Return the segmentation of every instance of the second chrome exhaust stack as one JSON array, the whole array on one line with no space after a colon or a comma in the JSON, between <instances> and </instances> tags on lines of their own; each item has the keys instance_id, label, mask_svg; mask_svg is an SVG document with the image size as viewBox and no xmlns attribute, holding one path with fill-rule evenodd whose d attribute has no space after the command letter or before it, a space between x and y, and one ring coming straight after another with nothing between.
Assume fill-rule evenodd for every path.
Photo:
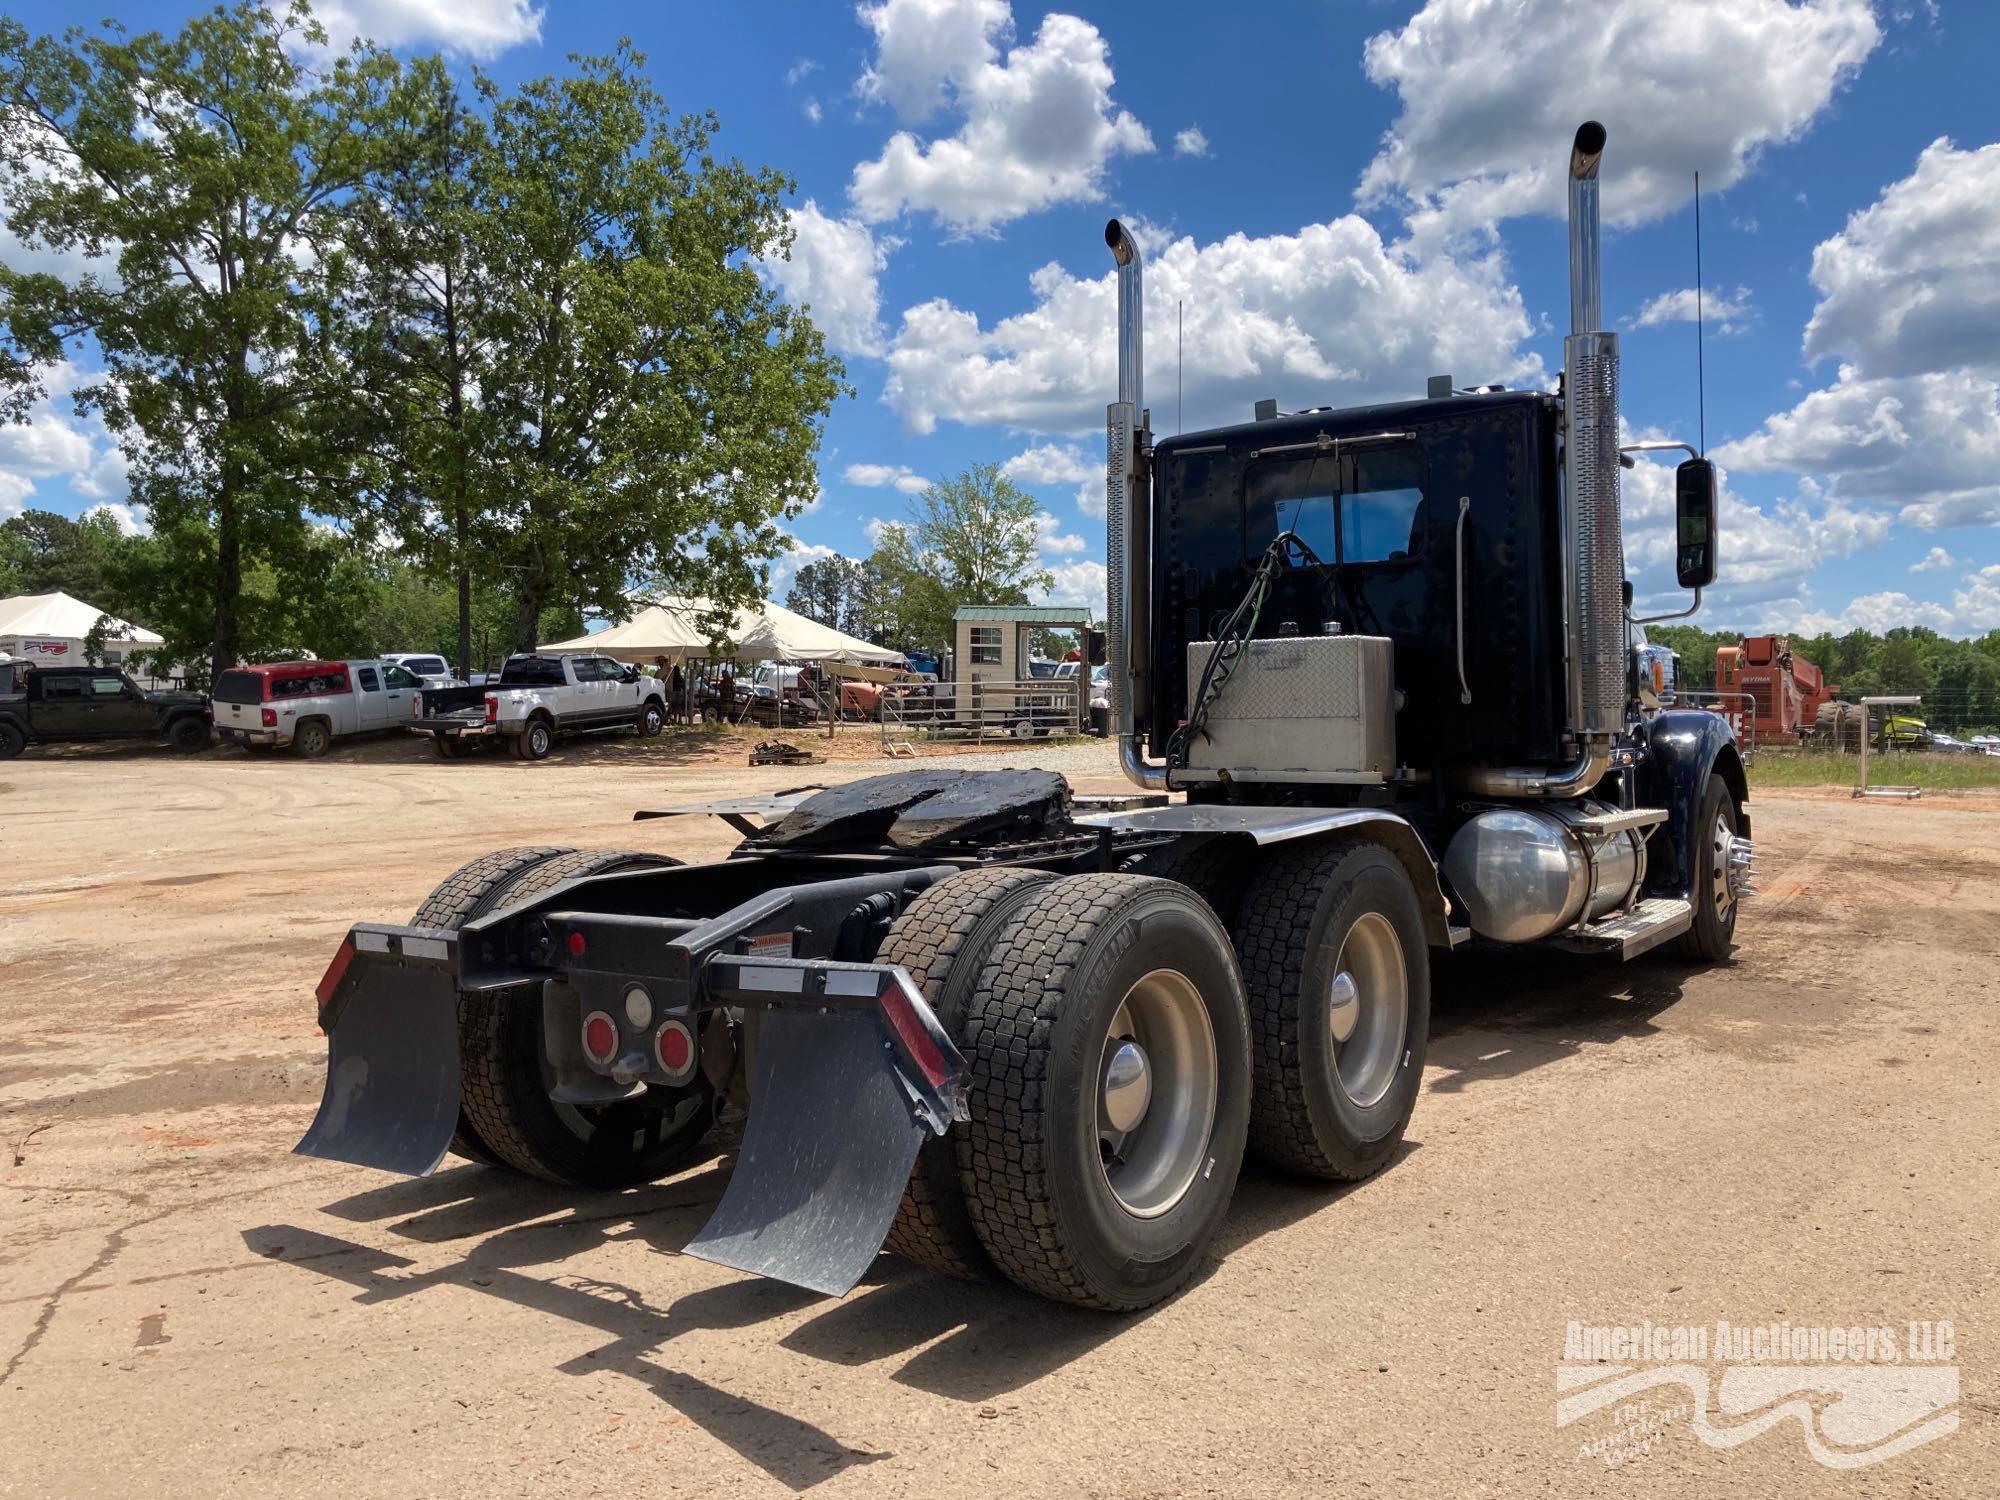
<instances>
[{"instance_id":1,"label":"second chrome exhaust stack","mask_svg":"<svg viewBox=\"0 0 2000 1500\"><path fill-rule=\"evenodd\" d=\"M1116 265L1118 320L1118 398L1107 410L1107 652L1112 731L1118 743L1121 769L1137 786L1156 791L1167 789L1166 769L1146 761L1135 710L1150 678L1143 656L1148 647L1150 487L1141 456L1143 425L1143 295L1142 262L1138 246L1120 220L1108 221L1104 235Z\"/></svg>"}]
</instances>

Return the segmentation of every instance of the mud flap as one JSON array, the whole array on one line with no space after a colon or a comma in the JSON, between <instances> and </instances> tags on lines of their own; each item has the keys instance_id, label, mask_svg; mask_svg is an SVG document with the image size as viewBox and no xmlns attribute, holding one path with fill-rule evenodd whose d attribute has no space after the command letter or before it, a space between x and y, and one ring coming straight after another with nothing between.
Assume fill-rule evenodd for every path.
<instances>
[{"instance_id":1,"label":"mud flap","mask_svg":"<svg viewBox=\"0 0 2000 1500\"><path fill-rule=\"evenodd\" d=\"M871 1009L775 1009L763 1014L751 1053L751 1112L732 1179L713 1216L685 1249L700 1258L833 1296L844 1295L866 1272L885 1240L927 1127L890 1061L890 1045L884 1027Z\"/></svg>"},{"instance_id":2,"label":"mud flap","mask_svg":"<svg viewBox=\"0 0 2000 1500\"><path fill-rule=\"evenodd\" d=\"M449 946L417 930L376 932L358 927L343 944L321 987L321 1023L328 1035L328 1068L322 1100L315 1119L294 1152L420 1177L436 1170L448 1150L458 1120L461 1082L457 1019L457 985L454 967L441 959Z\"/></svg>"}]
</instances>

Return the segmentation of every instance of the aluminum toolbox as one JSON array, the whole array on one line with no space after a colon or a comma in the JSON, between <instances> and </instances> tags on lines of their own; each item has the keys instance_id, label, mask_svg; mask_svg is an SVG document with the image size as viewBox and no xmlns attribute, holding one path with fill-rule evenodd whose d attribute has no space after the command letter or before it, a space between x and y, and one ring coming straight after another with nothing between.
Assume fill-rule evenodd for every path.
<instances>
[{"instance_id":1,"label":"aluminum toolbox","mask_svg":"<svg viewBox=\"0 0 2000 1500\"><path fill-rule=\"evenodd\" d=\"M1186 766L1172 773L1176 782L1237 781L1380 783L1395 765L1393 651L1389 637L1332 635L1252 640L1244 650L1208 710L1204 734L1190 737ZM1190 642L1187 652L1187 702L1193 707L1214 642Z\"/></svg>"}]
</instances>

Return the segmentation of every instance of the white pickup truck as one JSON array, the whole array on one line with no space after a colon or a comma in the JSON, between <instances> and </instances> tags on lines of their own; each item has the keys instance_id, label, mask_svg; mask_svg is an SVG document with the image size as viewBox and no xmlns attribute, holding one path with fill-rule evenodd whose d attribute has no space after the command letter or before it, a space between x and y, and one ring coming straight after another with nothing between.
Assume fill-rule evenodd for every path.
<instances>
[{"instance_id":1,"label":"white pickup truck","mask_svg":"<svg viewBox=\"0 0 2000 1500\"><path fill-rule=\"evenodd\" d=\"M461 756L478 740L493 739L509 743L520 758L540 761L550 755L558 735L629 727L646 737L658 736L666 722L665 689L660 682L609 656L569 653L553 655L535 653L508 657L496 684L423 690L410 726L414 732L432 734L441 757Z\"/></svg>"},{"instance_id":2,"label":"white pickup truck","mask_svg":"<svg viewBox=\"0 0 2000 1500\"><path fill-rule=\"evenodd\" d=\"M271 750L289 746L296 755L311 759L325 754L336 737L403 728L408 723L420 683L416 677L391 661L375 659L359 661L302 661L236 666L218 676L212 695L215 728L222 740L253 750Z\"/></svg>"}]
</instances>

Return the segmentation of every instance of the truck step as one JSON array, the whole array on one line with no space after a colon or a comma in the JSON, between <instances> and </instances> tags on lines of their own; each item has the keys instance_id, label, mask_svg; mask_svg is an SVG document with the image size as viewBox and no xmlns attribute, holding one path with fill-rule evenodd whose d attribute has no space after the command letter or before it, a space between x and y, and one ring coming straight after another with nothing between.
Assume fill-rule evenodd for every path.
<instances>
[{"instance_id":1,"label":"truck step","mask_svg":"<svg viewBox=\"0 0 2000 1500\"><path fill-rule=\"evenodd\" d=\"M1670 814L1666 809L1642 808L1629 810L1585 815L1567 819L1571 827L1585 833L1607 835L1625 831L1649 828L1665 822Z\"/></svg>"},{"instance_id":2,"label":"truck step","mask_svg":"<svg viewBox=\"0 0 2000 1500\"><path fill-rule=\"evenodd\" d=\"M1634 908L1590 925L1560 933L1549 941L1555 946L1579 953L1613 954L1629 960L1687 931L1693 924L1693 906L1687 899L1675 897L1644 898Z\"/></svg>"}]
</instances>

